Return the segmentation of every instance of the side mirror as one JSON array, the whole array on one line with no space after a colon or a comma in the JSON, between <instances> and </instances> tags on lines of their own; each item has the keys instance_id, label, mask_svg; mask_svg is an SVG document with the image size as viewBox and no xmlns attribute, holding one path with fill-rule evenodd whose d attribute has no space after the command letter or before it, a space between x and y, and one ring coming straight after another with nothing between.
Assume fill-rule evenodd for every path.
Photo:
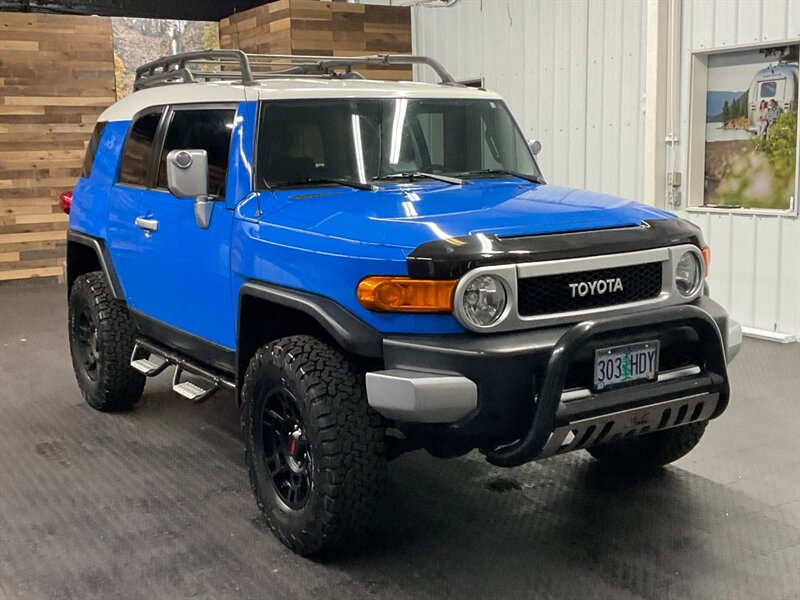
<instances>
[{"instance_id":1,"label":"side mirror","mask_svg":"<svg viewBox=\"0 0 800 600\"><path fill-rule=\"evenodd\" d=\"M214 201L208 197L208 162L206 150L195 150L173 150L168 153L166 162L168 187L171 193L178 198L194 198L195 202L194 211L197 224L200 228L206 229L210 226L210 222L213 211Z\"/></svg>"},{"instance_id":2,"label":"side mirror","mask_svg":"<svg viewBox=\"0 0 800 600\"><path fill-rule=\"evenodd\" d=\"M537 155L541 152L542 146L541 142L538 140L529 140L528 143L529 146L533 155Z\"/></svg>"}]
</instances>

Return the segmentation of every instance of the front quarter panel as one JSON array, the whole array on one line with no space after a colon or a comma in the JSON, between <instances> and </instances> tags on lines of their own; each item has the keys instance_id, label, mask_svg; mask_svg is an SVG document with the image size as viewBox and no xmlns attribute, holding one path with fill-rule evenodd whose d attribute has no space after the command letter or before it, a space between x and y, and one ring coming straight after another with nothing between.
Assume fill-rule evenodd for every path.
<instances>
[{"instance_id":1,"label":"front quarter panel","mask_svg":"<svg viewBox=\"0 0 800 600\"><path fill-rule=\"evenodd\" d=\"M379 331L386 333L460 333L465 331L451 314L420 315L372 312L365 309L357 301L356 288L360 280L369 275L407 275L405 251L398 248L334 238L259 222L242 216L242 211L237 211L237 219L234 224L232 251L233 293L237 296L242 285L248 280L262 281L324 296L333 300L359 318Z\"/></svg>"}]
</instances>

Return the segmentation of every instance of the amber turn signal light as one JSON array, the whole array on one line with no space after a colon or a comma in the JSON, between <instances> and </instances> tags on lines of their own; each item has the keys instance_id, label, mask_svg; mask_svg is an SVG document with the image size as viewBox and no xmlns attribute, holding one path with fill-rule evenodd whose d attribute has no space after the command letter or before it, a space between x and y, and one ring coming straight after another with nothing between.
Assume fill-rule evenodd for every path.
<instances>
[{"instance_id":1,"label":"amber turn signal light","mask_svg":"<svg viewBox=\"0 0 800 600\"><path fill-rule=\"evenodd\" d=\"M704 246L701 251L703 258L705 269L705 275L708 276L710 271L711 254L711 250L709 246Z\"/></svg>"},{"instance_id":2,"label":"amber turn signal light","mask_svg":"<svg viewBox=\"0 0 800 600\"><path fill-rule=\"evenodd\" d=\"M359 302L367 309L376 311L399 312L440 313L451 312L453 307L453 293L456 284L456 280L419 280L402 277L372 276L364 279L358 284L357 295Z\"/></svg>"}]
</instances>

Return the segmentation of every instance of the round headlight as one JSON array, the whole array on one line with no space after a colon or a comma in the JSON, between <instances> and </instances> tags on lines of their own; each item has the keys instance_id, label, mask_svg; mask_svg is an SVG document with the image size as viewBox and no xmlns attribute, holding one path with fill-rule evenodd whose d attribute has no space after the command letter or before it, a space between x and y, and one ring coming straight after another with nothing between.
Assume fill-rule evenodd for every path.
<instances>
[{"instance_id":1,"label":"round headlight","mask_svg":"<svg viewBox=\"0 0 800 600\"><path fill-rule=\"evenodd\" d=\"M485 327L497 321L501 316L506 306L507 298L505 287L499 279L491 275L482 275L475 278L465 287L461 301L464 315L469 322L478 327Z\"/></svg>"},{"instance_id":2,"label":"round headlight","mask_svg":"<svg viewBox=\"0 0 800 600\"><path fill-rule=\"evenodd\" d=\"M675 279L676 286L680 294L685 297L690 297L696 293L702 283L702 267L699 259L696 253L688 251L683 254L678 262L676 270Z\"/></svg>"}]
</instances>

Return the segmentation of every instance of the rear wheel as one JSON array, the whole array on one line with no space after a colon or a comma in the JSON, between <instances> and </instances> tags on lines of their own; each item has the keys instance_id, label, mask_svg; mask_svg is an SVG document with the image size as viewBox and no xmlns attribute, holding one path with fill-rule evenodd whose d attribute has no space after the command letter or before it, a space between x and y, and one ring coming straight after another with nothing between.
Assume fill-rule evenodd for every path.
<instances>
[{"instance_id":1,"label":"rear wheel","mask_svg":"<svg viewBox=\"0 0 800 600\"><path fill-rule=\"evenodd\" d=\"M136 330L125 304L113 298L102 272L91 272L78 277L72 287L69 298L69 338L73 367L79 387L87 403L99 411L115 411L128 410L141 398L146 378L130 366L130 358L134 347Z\"/></svg>"},{"instance_id":2,"label":"rear wheel","mask_svg":"<svg viewBox=\"0 0 800 600\"><path fill-rule=\"evenodd\" d=\"M250 362L242 387L242 421L250 480L260 509L270 528L283 543L297 553L308 556L359 542L363 537L373 513L374 501L380 490L385 468L384 429L381 418L368 406L363 377L339 351L316 339L308 336L294 336L277 340L259 349Z\"/></svg>"},{"instance_id":3,"label":"rear wheel","mask_svg":"<svg viewBox=\"0 0 800 600\"><path fill-rule=\"evenodd\" d=\"M636 437L598 445L586 449L594 458L610 465L631 469L644 469L660 467L675 461L689 453L700 441L707 425L707 420L643 435Z\"/></svg>"}]
</instances>

